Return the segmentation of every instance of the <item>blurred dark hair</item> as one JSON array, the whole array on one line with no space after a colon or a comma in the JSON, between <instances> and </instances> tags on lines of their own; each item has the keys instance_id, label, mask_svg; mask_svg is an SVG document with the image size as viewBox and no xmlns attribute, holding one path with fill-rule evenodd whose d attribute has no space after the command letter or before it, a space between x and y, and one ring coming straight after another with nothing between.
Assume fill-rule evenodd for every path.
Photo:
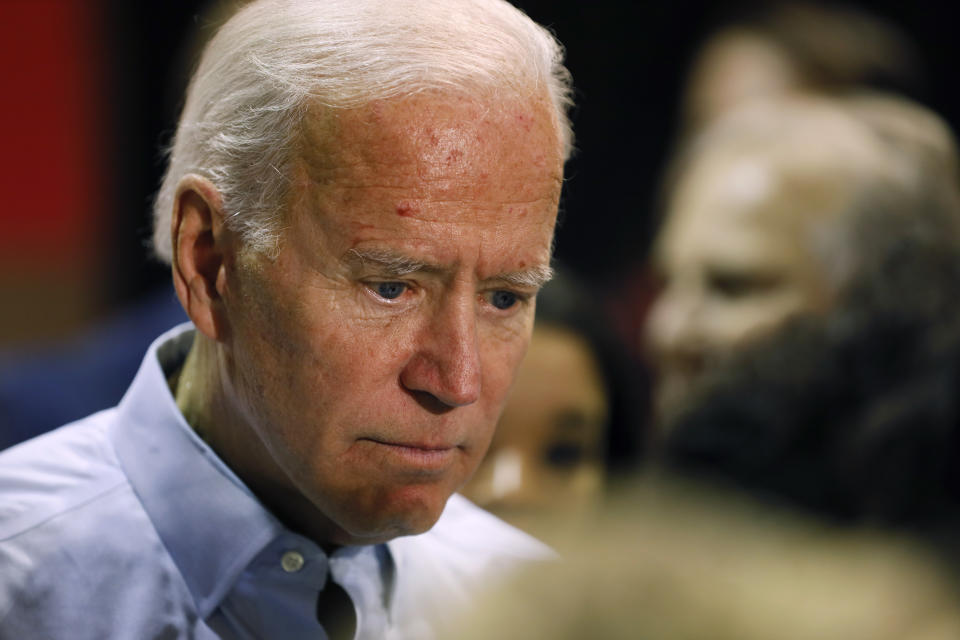
<instances>
[{"instance_id":1,"label":"blurred dark hair","mask_svg":"<svg viewBox=\"0 0 960 640\"><path fill-rule=\"evenodd\" d=\"M618 339L611 327L599 297L590 292L583 283L563 267L558 267L554 278L539 293L537 299L536 326L546 325L567 329L585 339L600 367L609 404L605 458L607 470L615 474L632 470L639 458L641 447L640 417L646 409L634 389L638 387L638 376L632 368L624 346Z\"/></svg>"}]
</instances>

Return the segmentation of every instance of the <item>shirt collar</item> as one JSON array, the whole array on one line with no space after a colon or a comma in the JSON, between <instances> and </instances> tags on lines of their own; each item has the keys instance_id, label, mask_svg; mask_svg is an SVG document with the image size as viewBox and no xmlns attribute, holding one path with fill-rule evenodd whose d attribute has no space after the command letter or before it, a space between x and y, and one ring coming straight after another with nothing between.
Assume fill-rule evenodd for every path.
<instances>
[{"instance_id":1,"label":"shirt collar","mask_svg":"<svg viewBox=\"0 0 960 640\"><path fill-rule=\"evenodd\" d=\"M111 437L127 477L192 594L200 616L204 618L217 607L245 567L276 537L285 531L283 526L184 420L167 385L166 373L182 363L192 343L194 333L189 323L177 327L160 336L151 346L133 382L118 406L118 418L112 428Z\"/></svg>"}]
</instances>

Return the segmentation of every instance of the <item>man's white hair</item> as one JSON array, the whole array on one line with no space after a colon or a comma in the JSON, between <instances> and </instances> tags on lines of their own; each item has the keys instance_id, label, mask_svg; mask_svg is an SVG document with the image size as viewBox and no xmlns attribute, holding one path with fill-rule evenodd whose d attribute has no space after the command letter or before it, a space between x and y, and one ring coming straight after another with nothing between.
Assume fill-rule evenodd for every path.
<instances>
[{"instance_id":1,"label":"man's white hair","mask_svg":"<svg viewBox=\"0 0 960 640\"><path fill-rule=\"evenodd\" d=\"M572 101L569 73L563 65L563 48L549 32L504 0L255 0L238 11L210 41L190 82L184 107L169 156L169 164L154 204L154 247L157 255L169 263L172 253L170 225L178 181L191 172L208 178L220 191L229 226L242 236L245 245L259 252L275 249L301 122L309 106L321 105L330 109L356 108L380 99L409 96L427 91L454 92L476 97L549 96L555 111L556 126L565 159L572 148L572 132L567 113Z\"/></svg>"}]
</instances>

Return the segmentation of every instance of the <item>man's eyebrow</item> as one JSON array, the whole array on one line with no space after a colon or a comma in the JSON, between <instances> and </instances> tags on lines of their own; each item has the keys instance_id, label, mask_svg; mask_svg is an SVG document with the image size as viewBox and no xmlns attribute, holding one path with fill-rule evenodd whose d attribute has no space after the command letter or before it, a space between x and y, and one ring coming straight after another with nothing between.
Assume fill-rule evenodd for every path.
<instances>
[{"instance_id":1,"label":"man's eyebrow","mask_svg":"<svg viewBox=\"0 0 960 640\"><path fill-rule=\"evenodd\" d=\"M402 276L417 272L440 272L445 270L439 265L416 259L394 251L381 249L361 249L353 248L346 253L346 261L360 267L373 267L384 273L397 276ZM487 282L498 282L513 286L528 288L540 288L554 277L554 271L549 265L539 265L530 268L499 274L486 279Z\"/></svg>"},{"instance_id":2,"label":"man's eyebrow","mask_svg":"<svg viewBox=\"0 0 960 640\"><path fill-rule=\"evenodd\" d=\"M499 274L487 280L497 282L502 282L509 285L526 288L541 288L554 277L554 271L549 265L540 265L517 271Z\"/></svg>"},{"instance_id":3,"label":"man's eyebrow","mask_svg":"<svg viewBox=\"0 0 960 640\"><path fill-rule=\"evenodd\" d=\"M347 261L361 267L373 266L386 273L399 276L421 271L439 271L440 267L389 250L367 249L360 249L352 248L346 254Z\"/></svg>"}]
</instances>

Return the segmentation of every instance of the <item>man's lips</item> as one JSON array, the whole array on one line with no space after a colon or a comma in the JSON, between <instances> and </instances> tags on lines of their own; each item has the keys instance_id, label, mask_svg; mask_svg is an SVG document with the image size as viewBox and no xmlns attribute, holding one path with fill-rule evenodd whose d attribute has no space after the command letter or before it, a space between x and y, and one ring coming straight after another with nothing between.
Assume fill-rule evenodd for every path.
<instances>
[{"instance_id":1,"label":"man's lips","mask_svg":"<svg viewBox=\"0 0 960 640\"><path fill-rule=\"evenodd\" d=\"M421 471L441 471L448 467L455 457L460 447L450 444L425 443L387 440L375 438L360 438L359 442L367 442L383 453L386 459L396 464Z\"/></svg>"},{"instance_id":2,"label":"man's lips","mask_svg":"<svg viewBox=\"0 0 960 640\"><path fill-rule=\"evenodd\" d=\"M441 443L421 442L401 440L393 440L385 438L373 437L362 437L357 440L366 441L385 446L419 450L428 452L433 451L444 451L458 448L458 444L446 443Z\"/></svg>"}]
</instances>

